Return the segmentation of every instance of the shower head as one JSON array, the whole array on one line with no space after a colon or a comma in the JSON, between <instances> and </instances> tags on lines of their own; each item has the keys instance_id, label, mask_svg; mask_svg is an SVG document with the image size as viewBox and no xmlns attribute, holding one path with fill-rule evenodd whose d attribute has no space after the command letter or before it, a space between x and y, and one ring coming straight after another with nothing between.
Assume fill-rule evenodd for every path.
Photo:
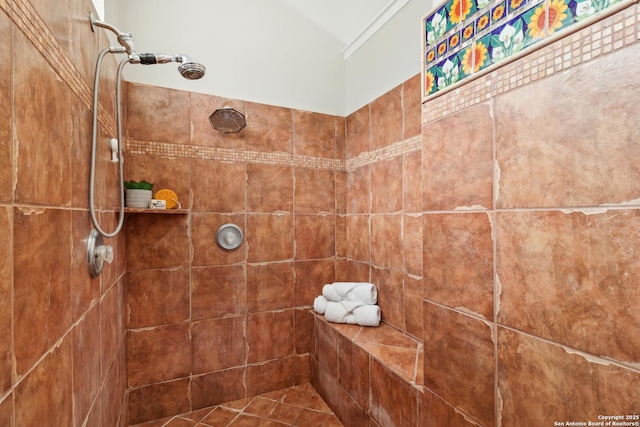
<instances>
[{"instance_id":1,"label":"shower head","mask_svg":"<svg viewBox=\"0 0 640 427\"><path fill-rule=\"evenodd\" d=\"M210 115L209 120L212 128L222 133L236 133L241 131L247 125L245 117L242 113L230 107L222 107L224 108L217 109Z\"/></svg>"},{"instance_id":2,"label":"shower head","mask_svg":"<svg viewBox=\"0 0 640 427\"><path fill-rule=\"evenodd\" d=\"M203 77L206 71L206 67L198 62L194 59L184 54L174 55L147 53L142 53L130 61L133 63L139 63L144 65L159 64L172 62L176 62L180 63L178 70L183 77L192 80L199 79Z\"/></svg>"}]
</instances>

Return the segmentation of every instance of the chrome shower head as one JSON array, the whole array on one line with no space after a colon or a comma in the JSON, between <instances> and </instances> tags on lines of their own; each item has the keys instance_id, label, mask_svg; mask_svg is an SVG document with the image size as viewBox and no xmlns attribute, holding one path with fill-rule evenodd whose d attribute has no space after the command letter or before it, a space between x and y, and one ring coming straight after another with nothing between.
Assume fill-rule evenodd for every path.
<instances>
[{"instance_id":1,"label":"chrome shower head","mask_svg":"<svg viewBox=\"0 0 640 427\"><path fill-rule=\"evenodd\" d=\"M206 71L206 67L199 63L192 60L191 58L184 56L183 58L188 60L186 61L182 61L178 68L181 75L185 78L191 80L199 79L204 76Z\"/></svg>"},{"instance_id":2,"label":"chrome shower head","mask_svg":"<svg viewBox=\"0 0 640 427\"><path fill-rule=\"evenodd\" d=\"M187 55L179 54L181 55L172 55L148 53L142 53L130 62L146 65L167 63L172 62L176 62L180 63L178 70L183 77L192 80L199 79L203 77L206 71L206 67Z\"/></svg>"}]
</instances>

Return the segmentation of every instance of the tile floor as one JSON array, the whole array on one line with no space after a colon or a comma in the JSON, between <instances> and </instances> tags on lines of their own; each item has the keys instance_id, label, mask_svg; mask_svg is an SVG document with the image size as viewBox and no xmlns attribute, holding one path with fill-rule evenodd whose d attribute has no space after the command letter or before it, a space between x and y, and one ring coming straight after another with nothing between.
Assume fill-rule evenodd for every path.
<instances>
[{"instance_id":1,"label":"tile floor","mask_svg":"<svg viewBox=\"0 0 640 427\"><path fill-rule=\"evenodd\" d=\"M230 402L159 420L138 424L134 427L279 427L290 426L313 427L338 427L343 426L310 383L303 385L267 393L254 397Z\"/></svg>"}]
</instances>

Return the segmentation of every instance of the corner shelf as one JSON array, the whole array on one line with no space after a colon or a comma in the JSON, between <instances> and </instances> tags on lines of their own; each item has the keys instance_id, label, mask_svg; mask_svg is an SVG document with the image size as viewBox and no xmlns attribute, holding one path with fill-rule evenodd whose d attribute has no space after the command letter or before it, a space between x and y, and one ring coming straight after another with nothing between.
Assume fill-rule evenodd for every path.
<instances>
[{"instance_id":1,"label":"corner shelf","mask_svg":"<svg viewBox=\"0 0 640 427\"><path fill-rule=\"evenodd\" d=\"M126 215L127 214L157 214L180 215L184 215L189 213L191 211L188 209L162 209L140 208L129 208L125 207L124 211Z\"/></svg>"}]
</instances>

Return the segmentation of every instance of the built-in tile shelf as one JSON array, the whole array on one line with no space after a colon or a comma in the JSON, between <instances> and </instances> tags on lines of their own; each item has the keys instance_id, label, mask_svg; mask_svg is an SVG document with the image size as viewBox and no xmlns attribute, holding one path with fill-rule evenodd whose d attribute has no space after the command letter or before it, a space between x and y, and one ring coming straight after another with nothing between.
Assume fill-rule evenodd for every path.
<instances>
[{"instance_id":1,"label":"built-in tile shelf","mask_svg":"<svg viewBox=\"0 0 640 427\"><path fill-rule=\"evenodd\" d=\"M161 214L182 215L187 214L191 211L188 209L162 209L140 208L125 208L125 214Z\"/></svg>"}]
</instances>

